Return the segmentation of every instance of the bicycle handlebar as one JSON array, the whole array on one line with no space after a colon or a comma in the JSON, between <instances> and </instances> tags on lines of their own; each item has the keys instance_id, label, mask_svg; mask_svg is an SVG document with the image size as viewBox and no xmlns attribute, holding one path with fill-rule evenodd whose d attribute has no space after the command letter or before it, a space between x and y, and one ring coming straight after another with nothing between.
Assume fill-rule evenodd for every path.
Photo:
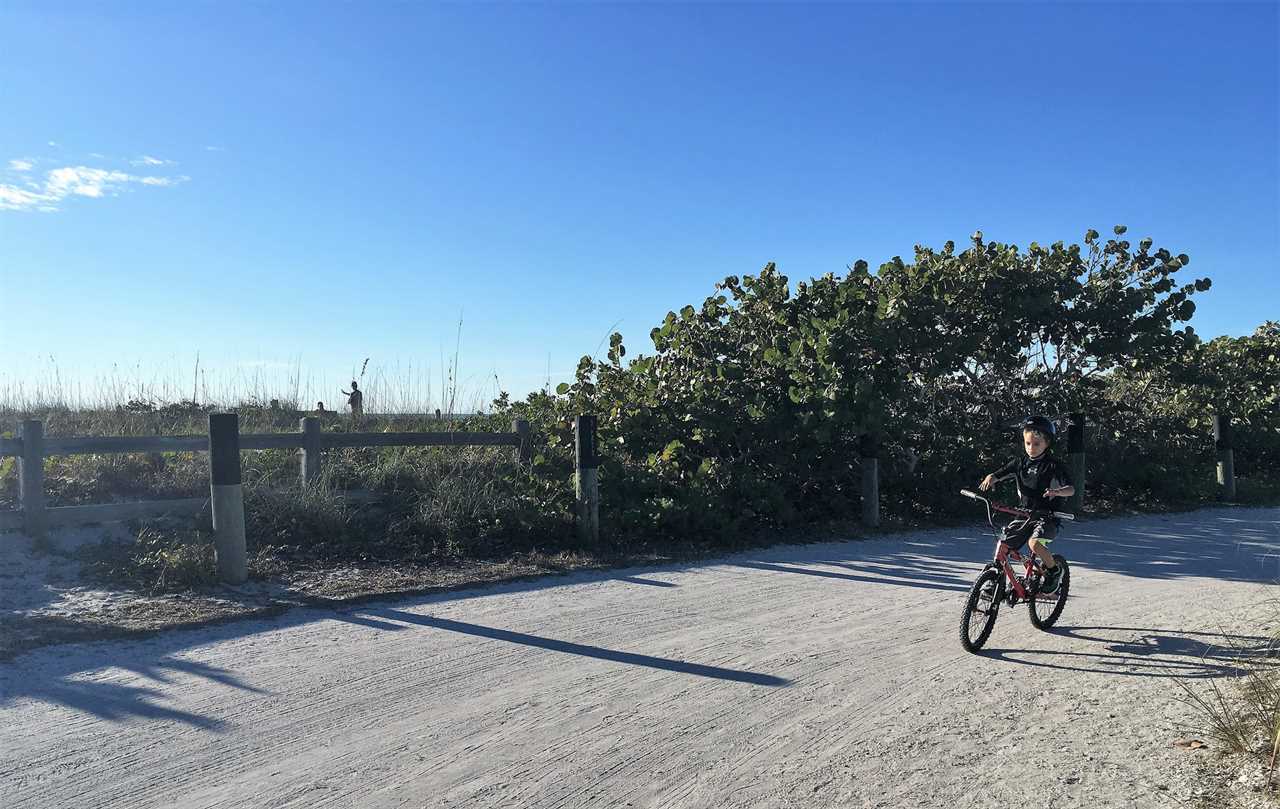
<instances>
[{"instance_id":1,"label":"bicycle handlebar","mask_svg":"<svg viewBox=\"0 0 1280 809\"><path fill-rule=\"evenodd\" d=\"M959 492L964 496L984 502L989 508L1006 513L1030 517L1041 515L1050 515L1056 518L1071 521L1075 520L1075 515L1066 512L1054 511L1041 511L1004 506L1003 504L995 503L971 490L963 489Z\"/></svg>"}]
</instances>

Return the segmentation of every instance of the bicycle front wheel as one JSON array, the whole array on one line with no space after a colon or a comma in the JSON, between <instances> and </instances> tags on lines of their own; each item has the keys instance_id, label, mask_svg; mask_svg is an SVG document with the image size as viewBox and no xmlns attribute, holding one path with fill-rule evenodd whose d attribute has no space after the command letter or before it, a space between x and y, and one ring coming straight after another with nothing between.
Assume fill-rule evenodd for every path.
<instances>
[{"instance_id":1,"label":"bicycle front wheel","mask_svg":"<svg viewBox=\"0 0 1280 809\"><path fill-rule=\"evenodd\" d=\"M984 645L992 632L999 608L1002 594L1002 579L1000 571L987 567L974 583L970 591L963 610L959 627L961 643L967 651L976 652Z\"/></svg>"},{"instance_id":2,"label":"bicycle front wheel","mask_svg":"<svg viewBox=\"0 0 1280 809\"><path fill-rule=\"evenodd\" d=\"M1038 593L1028 604L1028 615L1033 625L1038 629L1047 630L1054 625L1062 613L1069 595L1071 571L1066 559L1060 554L1054 554L1053 558L1062 571L1060 583L1056 591L1051 594Z\"/></svg>"}]
</instances>

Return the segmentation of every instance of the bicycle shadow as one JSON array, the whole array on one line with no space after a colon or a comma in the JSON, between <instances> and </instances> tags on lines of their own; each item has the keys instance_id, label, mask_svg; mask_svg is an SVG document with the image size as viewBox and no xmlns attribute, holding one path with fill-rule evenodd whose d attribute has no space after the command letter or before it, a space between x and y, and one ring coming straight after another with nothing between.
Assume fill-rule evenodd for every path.
<instances>
[{"instance_id":1,"label":"bicycle shadow","mask_svg":"<svg viewBox=\"0 0 1280 809\"><path fill-rule=\"evenodd\" d=\"M1050 548L1065 555L1075 567L1145 579L1164 580L1199 578L1252 583L1274 583L1280 579L1280 510L1272 508L1245 511L1226 507L1189 514L1141 515L1122 517L1094 517L1065 525ZM911 570L922 566L931 573L947 568L965 568L964 578L971 582L977 566L990 560L994 541L985 523L966 528L918 531L903 535L892 548L876 544L871 548L850 549L849 555L819 557L824 564L856 562L860 566L877 564ZM843 545L832 548L842 553Z\"/></svg>"},{"instance_id":2,"label":"bicycle shadow","mask_svg":"<svg viewBox=\"0 0 1280 809\"><path fill-rule=\"evenodd\" d=\"M1100 651L1071 651L1040 649L984 649L979 654L994 660L1021 665L1069 671L1114 675L1163 678L1202 679L1246 674L1249 666L1270 663L1280 665L1280 641L1265 636L1128 627L1077 626L1051 628L1050 634L1100 645Z\"/></svg>"}]
</instances>

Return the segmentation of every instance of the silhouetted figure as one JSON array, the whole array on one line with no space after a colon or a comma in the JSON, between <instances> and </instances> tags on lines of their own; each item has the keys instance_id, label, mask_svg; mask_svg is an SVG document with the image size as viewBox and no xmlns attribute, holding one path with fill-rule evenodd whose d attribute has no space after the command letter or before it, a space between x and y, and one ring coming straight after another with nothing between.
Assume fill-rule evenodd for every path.
<instances>
[{"instance_id":1,"label":"silhouetted figure","mask_svg":"<svg viewBox=\"0 0 1280 809\"><path fill-rule=\"evenodd\" d=\"M317 415L322 416L327 415L328 411L326 411L323 401L318 401L316 405L316 411Z\"/></svg>"},{"instance_id":2,"label":"silhouetted figure","mask_svg":"<svg viewBox=\"0 0 1280 809\"><path fill-rule=\"evenodd\" d=\"M352 390L348 392L344 390L341 392L348 397L348 403L353 418L358 418L362 416L363 412L363 394L358 388L358 383L354 379L351 383Z\"/></svg>"}]
</instances>

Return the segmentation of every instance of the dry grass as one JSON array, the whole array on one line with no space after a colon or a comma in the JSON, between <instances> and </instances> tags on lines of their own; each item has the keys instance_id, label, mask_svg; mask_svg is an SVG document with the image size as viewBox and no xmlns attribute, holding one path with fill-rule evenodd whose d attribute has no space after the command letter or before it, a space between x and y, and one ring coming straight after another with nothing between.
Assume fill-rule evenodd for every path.
<instances>
[{"instance_id":1,"label":"dry grass","mask_svg":"<svg viewBox=\"0 0 1280 809\"><path fill-rule=\"evenodd\" d=\"M1179 680L1185 702L1194 708L1201 721L1187 730L1207 738L1214 749L1225 755L1244 755L1263 762L1273 781L1280 747L1280 600L1264 604L1258 626L1270 627L1265 640L1250 646L1228 643L1206 654L1230 661L1241 675L1236 679L1223 681L1211 680L1199 686Z\"/></svg>"}]
</instances>

